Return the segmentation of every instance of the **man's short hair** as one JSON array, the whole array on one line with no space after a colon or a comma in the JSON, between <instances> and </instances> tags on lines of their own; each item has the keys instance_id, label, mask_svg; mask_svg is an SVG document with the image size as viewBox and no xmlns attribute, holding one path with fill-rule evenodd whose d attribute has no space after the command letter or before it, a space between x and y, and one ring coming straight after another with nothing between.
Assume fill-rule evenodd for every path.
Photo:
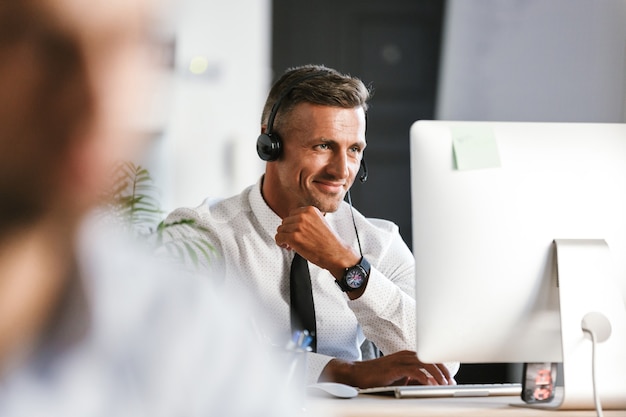
<instances>
[{"instance_id":1,"label":"man's short hair","mask_svg":"<svg viewBox=\"0 0 626 417\"><path fill-rule=\"evenodd\" d=\"M306 103L344 108L362 107L366 113L368 106L368 101L371 95L371 90L358 78L338 72L337 70L320 65L305 65L287 69L283 74L273 85L270 91L263 110L261 124L267 125L272 108L278 99L291 87L290 91L282 97L272 129L280 131L281 119L290 113L297 104ZM320 74L309 78L305 77L312 74ZM302 79L301 83L296 81Z\"/></svg>"}]
</instances>

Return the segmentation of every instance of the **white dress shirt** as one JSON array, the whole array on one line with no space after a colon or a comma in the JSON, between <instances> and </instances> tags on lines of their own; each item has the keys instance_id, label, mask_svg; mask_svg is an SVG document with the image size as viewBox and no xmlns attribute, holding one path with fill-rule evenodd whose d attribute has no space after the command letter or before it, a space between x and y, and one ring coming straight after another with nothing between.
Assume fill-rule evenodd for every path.
<instances>
[{"instance_id":1,"label":"white dress shirt","mask_svg":"<svg viewBox=\"0 0 626 417\"><path fill-rule=\"evenodd\" d=\"M361 360L360 346L365 338L370 339L385 354L407 349L415 351L414 259L411 252L401 237L397 226L389 221L366 218L356 210L352 210L364 256L372 266L366 290L357 300L350 300L335 283L335 278L327 271L309 262L317 325L317 353L308 355L308 382L315 382L328 362L334 357L352 361ZM262 333L277 346L287 341L290 333L289 292L290 267L294 253L278 246L274 239L276 231L282 220L265 202L261 193L262 177L257 184L249 187L240 194L222 201L208 200L195 209L179 208L167 217L168 222L184 219L194 219L197 225L207 230L201 234L214 245L217 254L209 267L216 268L227 286L251 292L267 313ZM359 251L350 205L344 202L336 212L326 214L325 219L339 237Z\"/></svg>"}]
</instances>

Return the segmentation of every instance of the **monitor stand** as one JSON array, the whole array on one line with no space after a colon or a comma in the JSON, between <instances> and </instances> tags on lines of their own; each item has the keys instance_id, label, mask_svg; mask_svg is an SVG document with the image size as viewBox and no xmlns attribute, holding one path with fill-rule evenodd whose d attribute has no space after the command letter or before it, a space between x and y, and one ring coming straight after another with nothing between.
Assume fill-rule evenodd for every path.
<instances>
[{"instance_id":1,"label":"monitor stand","mask_svg":"<svg viewBox=\"0 0 626 417\"><path fill-rule=\"evenodd\" d=\"M596 350L596 377L598 394L603 409L626 409L626 309L618 279L615 275L613 263L608 245L604 240L578 239L558 239L554 241L556 251L557 283L559 292L563 367L563 392L552 403L526 404L522 406L537 408L568 409L595 409L592 373L592 342L590 336L581 329L583 320L600 334Z\"/></svg>"}]
</instances>

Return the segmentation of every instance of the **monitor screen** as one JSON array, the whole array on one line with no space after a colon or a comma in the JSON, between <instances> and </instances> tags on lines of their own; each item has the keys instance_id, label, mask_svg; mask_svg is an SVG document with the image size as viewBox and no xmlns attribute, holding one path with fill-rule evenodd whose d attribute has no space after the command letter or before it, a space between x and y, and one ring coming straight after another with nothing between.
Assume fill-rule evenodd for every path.
<instances>
[{"instance_id":1,"label":"monitor screen","mask_svg":"<svg viewBox=\"0 0 626 417\"><path fill-rule=\"evenodd\" d=\"M410 128L413 248L416 264L417 353L423 362L457 361L466 363L563 362L562 323L570 321L579 333L581 319L570 313L562 314L557 271L555 240L586 239L607 242L612 274L608 284L614 290L600 295L614 301L612 313L607 313L614 328L611 343L618 343L617 349L626 352L624 333L626 329L622 316L626 298L626 124L418 121ZM574 285L580 289L567 299L583 309L597 280L592 272ZM616 366L626 366L622 355Z\"/></svg>"}]
</instances>

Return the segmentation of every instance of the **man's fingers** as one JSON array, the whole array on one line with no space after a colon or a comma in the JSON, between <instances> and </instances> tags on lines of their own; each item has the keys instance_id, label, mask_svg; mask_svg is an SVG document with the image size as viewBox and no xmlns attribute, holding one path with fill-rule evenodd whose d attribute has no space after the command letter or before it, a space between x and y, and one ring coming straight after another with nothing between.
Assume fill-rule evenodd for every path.
<instances>
[{"instance_id":1,"label":"man's fingers","mask_svg":"<svg viewBox=\"0 0 626 417\"><path fill-rule=\"evenodd\" d=\"M440 369L443 374L449 385L456 385L456 383L448 368L445 364L437 364L438 368Z\"/></svg>"},{"instance_id":2,"label":"man's fingers","mask_svg":"<svg viewBox=\"0 0 626 417\"><path fill-rule=\"evenodd\" d=\"M434 380L429 382L435 381L435 385L448 385L448 379L441 370L438 365L432 364L425 364L422 369L430 376L430 379Z\"/></svg>"}]
</instances>

